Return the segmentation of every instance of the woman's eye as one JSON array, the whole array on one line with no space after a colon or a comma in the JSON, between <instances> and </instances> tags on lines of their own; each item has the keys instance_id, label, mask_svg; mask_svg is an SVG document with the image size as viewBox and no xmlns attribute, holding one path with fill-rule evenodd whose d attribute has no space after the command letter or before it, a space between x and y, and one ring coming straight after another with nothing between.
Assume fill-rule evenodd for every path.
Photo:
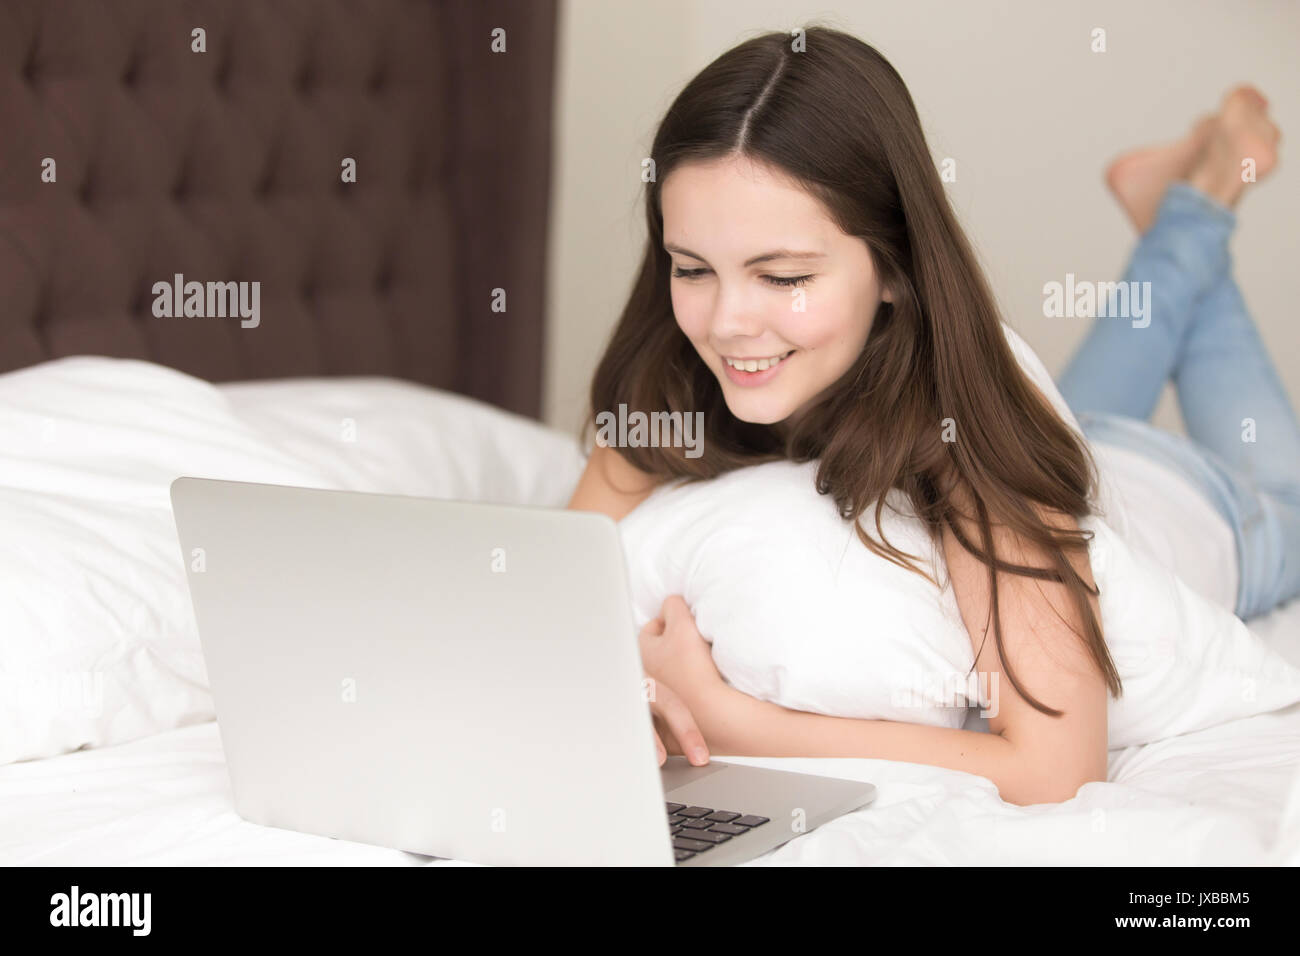
<instances>
[{"instance_id":1,"label":"woman's eye","mask_svg":"<svg viewBox=\"0 0 1300 956\"><path fill-rule=\"evenodd\" d=\"M761 277L770 284L781 287L802 286L812 281L816 277L811 275L784 277L765 275ZM703 268L690 270L674 268L672 275L677 278L690 279L697 278L709 270Z\"/></svg>"},{"instance_id":2,"label":"woman's eye","mask_svg":"<svg viewBox=\"0 0 1300 956\"><path fill-rule=\"evenodd\" d=\"M814 275L805 275L803 276L787 277L765 276L763 277L774 285L783 286L801 286L806 284L814 279Z\"/></svg>"}]
</instances>

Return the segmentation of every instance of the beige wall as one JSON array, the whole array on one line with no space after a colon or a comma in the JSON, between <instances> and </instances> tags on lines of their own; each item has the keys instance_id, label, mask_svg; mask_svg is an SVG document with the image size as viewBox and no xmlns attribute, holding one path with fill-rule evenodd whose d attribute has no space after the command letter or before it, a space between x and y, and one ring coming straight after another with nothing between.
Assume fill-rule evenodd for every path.
<instances>
[{"instance_id":1,"label":"beige wall","mask_svg":"<svg viewBox=\"0 0 1300 956\"><path fill-rule=\"evenodd\" d=\"M1238 279L1294 399L1300 401L1300 313L1293 290L1300 268L1300 159L1287 157L1288 140L1300 141L1300 2L1186 2L1182 0L987 3L848 0L835 6L777 0L657 0L562 0L554 205L544 416L554 426L575 430L582 417L590 375L628 292L645 238L639 166L664 110L684 84L713 58L750 35L816 20L853 33L882 50L909 84L935 157L957 160L957 181L948 187L955 207L978 250L1008 322L1018 329L1056 374L1085 330L1086 320L1042 317L1042 285L1071 273L1098 281L1119 278L1135 236L1104 188L1100 174L1109 158L1131 146L1178 137L1197 115L1213 107L1231 84L1250 80L1263 90L1284 136L1281 168L1242 203L1234 250ZM1179 427L1168 393L1155 419L1168 427ZM1106 29L1108 52L1089 51L1092 28Z\"/></svg>"}]
</instances>

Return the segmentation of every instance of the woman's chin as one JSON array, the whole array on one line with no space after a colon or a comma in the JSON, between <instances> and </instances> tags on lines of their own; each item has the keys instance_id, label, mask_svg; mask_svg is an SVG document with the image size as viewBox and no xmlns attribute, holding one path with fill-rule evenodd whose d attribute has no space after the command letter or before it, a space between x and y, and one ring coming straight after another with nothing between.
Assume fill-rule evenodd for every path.
<instances>
[{"instance_id":1,"label":"woman's chin","mask_svg":"<svg viewBox=\"0 0 1300 956\"><path fill-rule=\"evenodd\" d=\"M751 424L762 425L775 425L789 418L791 411L783 402L779 405L752 401L743 401L737 402L727 401L728 408L734 417L741 421Z\"/></svg>"}]
</instances>

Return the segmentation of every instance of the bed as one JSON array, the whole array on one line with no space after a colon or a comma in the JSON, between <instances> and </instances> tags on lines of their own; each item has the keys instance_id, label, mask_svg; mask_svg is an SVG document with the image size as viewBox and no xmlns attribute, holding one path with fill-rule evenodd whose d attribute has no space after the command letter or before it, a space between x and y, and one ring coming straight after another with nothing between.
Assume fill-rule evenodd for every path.
<instances>
[{"instance_id":1,"label":"bed","mask_svg":"<svg viewBox=\"0 0 1300 956\"><path fill-rule=\"evenodd\" d=\"M1300 709L1299 705L1145 745L1111 751L1108 782L1090 784L1065 803L1020 807L1003 802L988 779L933 766L871 759L761 759L714 754L714 759L867 780L880 789L876 802L786 844L747 865L1244 865L1300 862ZM240 820L234 810L216 722L206 719L130 741L0 766L0 862L19 865L450 865L453 861L257 826ZM193 385L200 394L210 392L270 448L289 453L330 486L560 506L567 499L584 461L574 437L451 392L385 377L346 377ZM1300 661L1300 602L1252 623L1253 629L1291 662ZM337 441L339 415L345 411L364 424L383 411L384 422L363 455ZM158 369L169 390L178 375ZM114 360L74 359L82 367Z\"/></svg>"},{"instance_id":2,"label":"bed","mask_svg":"<svg viewBox=\"0 0 1300 956\"><path fill-rule=\"evenodd\" d=\"M5 666L53 647L121 669L106 699L129 701L113 718L34 731L0 698L0 716L30 733L30 741L0 740L0 863L10 865L451 865L459 862L251 825L236 815L196 642L182 620L188 599L175 538L168 540L167 482L181 474L556 506L566 502L584 461L574 436L539 425L547 190L555 4L380 1L360 9L347 3L141 2L76 8L27 0L0 9L0 289L0 521L8 522L0 562L5 612L28 616L0 621ZM1065 804L1018 807L1002 802L990 780L924 765L867 759L718 759L871 781L880 791L875 803L776 849L747 865L1300 864L1300 705L1111 753L1108 783L1089 784ZM152 314L149 284L176 275L263 281L264 318L256 330L219 318L173 319ZM1300 664L1300 602L1252 624L1274 649ZM482 38L504 24L513 55L493 61ZM66 557L86 579L76 586L42 573ZM340 185L339 157L357 158L358 182ZM188 46L196 24L206 28L206 53ZM54 182L36 175L50 156L58 160ZM505 312L491 307L497 289L510 297ZM106 558L94 550L109 538L119 549ZM64 548L58 534L84 533Z\"/></svg>"},{"instance_id":3,"label":"bed","mask_svg":"<svg viewBox=\"0 0 1300 956\"><path fill-rule=\"evenodd\" d=\"M1300 737L1300 709L1293 709L1110 755L1110 782L1086 786L1072 802L1023 808L1003 804L989 780L920 765L864 759L766 759L714 756L741 763L866 780L879 787L877 801L743 865L905 865L970 866L1151 865L1172 866L1300 864L1300 780L1296 774ZM10 865L353 865L380 866L457 865L454 861L258 826L242 821L234 811L216 724L208 722L122 745L0 768L0 803L6 823L0 830L0 861Z\"/></svg>"}]
</instances>

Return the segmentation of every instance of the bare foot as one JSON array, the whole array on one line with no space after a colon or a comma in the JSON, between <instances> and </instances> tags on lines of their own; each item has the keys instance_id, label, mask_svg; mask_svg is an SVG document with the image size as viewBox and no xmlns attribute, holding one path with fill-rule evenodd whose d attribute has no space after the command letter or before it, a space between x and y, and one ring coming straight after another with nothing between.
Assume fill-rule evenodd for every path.
<instances>
[{"instance_id":1,"label":"bare foot","mask_svg":"<svg viewBox=\"0 0 1300 956\"><path fill-rule=\"evenodd\" d=\"M1184 138L1172 143L1139 149L1122 155L1112 162L1106 172L1106 182L1130 220L1142 234L1153 224L1167 187L1174 181L1189 177L1213 130L1216 120L1215 116L1205 116L1198 121Z\"/></svg>"},{"instance_id":2,"label":"bare foot","mask_svg":"<svg viewBox=\"0 0 1300 956\"><path fill-rule=\"evenodd\" d=\"M1242 86L1231 91L1225 98L1205 146L1187 177L1190 184L1227 207L1234 206L1248 183L1260 181L1272 171L1276 164L1280 132L1267 116L1267 101L1254 87Z\"/></svg>"}]
</instances>

